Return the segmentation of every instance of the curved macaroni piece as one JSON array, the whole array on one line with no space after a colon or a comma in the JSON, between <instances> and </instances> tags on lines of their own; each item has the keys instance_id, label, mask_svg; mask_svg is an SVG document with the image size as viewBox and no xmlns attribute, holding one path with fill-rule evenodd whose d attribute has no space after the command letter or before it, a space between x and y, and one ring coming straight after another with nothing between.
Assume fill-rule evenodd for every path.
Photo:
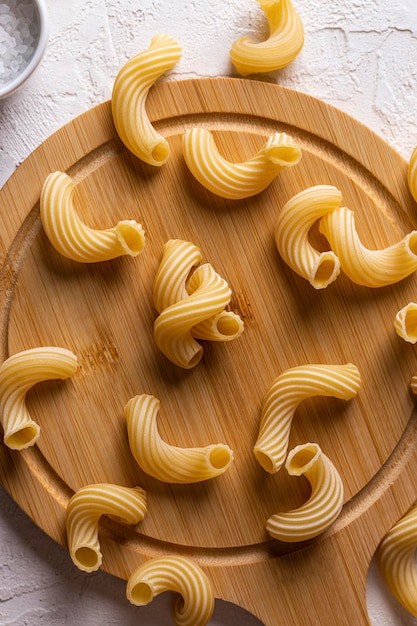
<instances>
[{"instance_id":1,"label":"curved macaroni piece","mask_svg":"<svg viewBox=\"0 0 417 626\"><path fill-rule=\"evenodd\" d=\"M169 445L161 439L157 427L157 417L160 406L160 401L152 395L143 394L131 398L125 407L124 412L127 424L129 446L136 461L143 471L161 481L171 483L194 483L208 480L225 472L230 466L233 460L233 452L226 444L215 444L204 447L184 448Z\"/></svg>"},{"instance_id":2,"label":"curved macaroni piece","mask_svg":"<svg viewBox=\"0 0 417 626\"><path fill-rule=\"evenodd\" d=\"M242 333L244 329L244 325L239 315L230 311L226 311L223 306L221 311L203 319L192 327L190 332L193 338L213 341L224 342L233 340L239 337ZM200 291L203 285L209 280L211 275L214 277L215 272L210 264L205 264L191 275L186 285L186 289L189 297ZM223 281L227 285L223 278L219 280Z\"/></svg>"},{"instance_id":3,"label":"curved macaroni piece","mask_svg":"<svg viewBox=\"0 0 417 626\"><path fill-rule=\"evenodd\" d=\"M129 576L126 589L126 597L133 604L137 606L144 606L153 600L157 595L167 591L171 591L180 594L174 605L173 613L174 623L178 626L204 626L210 622L214 609L214 596L211 584L207 576L200 567L190 560L183 557L167 556L147 561L140 566Z\"/></svg>"},{"instance_id":4,"label":"curved macaroni piece","mask_svg":"<svg viewBox=\"0 0 417 626\"><path fill-rule=\"evenodd\" d=\"M411 615L417 616L417 571L415 559L415 555L417 544L417 504L414 504L410 510L391 528L382 540L376 552L376 557L379 568L386 583L394 596Z\"/></svg>"},{"instance_id":5,"label":"curved macaroni piece","mask_svg":"<svg viewBox=\"0 0 417 626\"><path fill-rule=\"evenodd\" d=\"M417 145L412 153L408 164L407 177L408 186L411 193L415 201L417 202Z\"/></svg>"},{"instance_id":6,"label":"curved macaroni piece","mask_svg":"<svg viewBox=\"0 0 417 626\"><path fill-rule=\"evenodd\" d=\"M317 289L324 289L336 279L340 271L340 265L339 260L333 251L318 252L309 242L309 232L315 221L332 212L341 205L342 194L336 187L325 185L318 185L306 189L292 197L283 207L276 224L275 233L275 240L278 251L285 262L298 274L309 281L312 286Z\"/></svg>"},{"instance_id":7,"label":"curved macaroni piece","mask_svg":"<svg viewBox=\"0 0 417 626\"><path fill-rule=\"evenodd\" d=\"M154 280L153 297L155 307L159 314L165 309L188 296L186 288L186 283L189 277L191 270L203 259L200 251L192 242L176 239L170 240L164 244L162 258Z\"/></svg>"},{"instance_id":8,"label":"curved macaroni piece","mask_svg":"<svg viewBox=\"0 0 417 626\"><path fill-rule=\"evenodd\" d=\"M227 199L243 199L259 193L265 189L276 177L283 168L295 165L301 160L301 150L287 134L277 132L270 136L267 141L254 157L245 162L235 163L228 161L220 155L211 132L203 128L197 127L186 131L183 136L182 144L184 157L187 165L194 177L206 188L215 194Z\"/></svg>"},{"instance_id":9,"label":"curved macaroni piece","mask_svg":"<svg viewBox=\"0 0 417 626\"><path fill-rule=\"evenodd\" d=\"M106 483L89 484L81 488L71 497L68 503L66 513L66 525L68 546L70 555L73 562L81 571L92 572L98 570L102 563L102 555L98 535L99 520L102 515L109 515L127 524L136 524L143 519L147 511L145 491L140 487L127 487Z\"/></svg>"},{"instance_id":10,"label":"curved macaroni piece","mask_svg":"<svg viewBox=\"0 0 417 626\"><path fill-rule=\"evenodd\" d=\"M326 531L339 515L343 505L344 493L343 483L339 473L328 457L324 454L316 443L307 443L296 447L289 453L286 463L286 468L289 474L293 476L304 475L310 483L312 489L310 497L306 503L299 508L285 513L274 514L267 520L267 530L273 538L286 542L295 542L308 540L316 537Z\"/></svg>"},{"instance_id":11,"label":"curved macaroni piece","mask_svg":"<svg viewBox=\"0 0 417 626\"><path fill-rule=\"evenodd\" d=\"M193 268L201 261L202 255L198 248L192 243L178 239L168 241L164 246L162 259L155 278L153 296L155 307L160 314L165 309L187 298L200 287L201 276L198 271L195 277L190 275ZM217 341L229 341L238 337L243 331L243 322L239 316L232 312L223 310L192 326L190 333L194 339Z\"/></svg>"},{"instance_id":12,"label":"curved macaroni piece","mask_svg":"<svg viewBox=\"0 0 417 626\"><path fill-rule=\"evenodd\" d=\"M103 230L93 229L86 225L78 216L74 206L74 197L75 185L72 179L65 173L57 171L47 177L42 188L40 202L40 213L43 227L48 238L57 251L64 256L78 262L87 263L99 262L116 258L123 255L135 256L142 252L145 242L145 235L142 226L133 220L122 220L115 227Z\"/></svg>"},{"instance_id":13,"label":"curved macaroni piece","mask_svg":"<svg viewBox=\"0 0 417 626\"><path fill-rule=\"evenodd\" d=\"M159 77L175 66L181 56L181 47L172 37L166 34L158 34L152 38L149 48L130 59L120 70L116 77L113 88L111 102L112 115L116 130L121 140L130 151L141 160L153 166L161 166L169 159L170 149L167 140L158 133L152 125L146 111L146 99L151 88Z\"/></svg>"},{"instance_id":14,"label":"curved macaroni piece","mask_svg":"<svg viewBox=\"0 0 417 626\"><path fill-rule=\"evenodd\" d=\"M304 29L302 21L292 4L291 0L257 0L265 13L268 23L270 32L268 38L262 42L255 42L247 37L243 37L234 42L230 51L231 60L237 71L244 76L255 73L269 72L280 69L290 64L300 52L304 44Z\"/></svg>"},{"instance_id":15,"label":"curved macaroni piece","mask_svg":"<svg viewBox=\"0 0 417 626\"><path fill-rule=\"evenodd\" d=\"M417 303L413 302L410 302L398 312L395 317L394 326L396 333L406 341L413 344L417 343Z\"/></svg>"},{"instance_id":16,"label":"curved macaroni piece","mask_svg":"<svg viewBox=\"0 0 417 626\"><path fill-rule=\"evenodd\" d=\"M202 358L203 348L195 339L193 335L194 331L198 334L198 325L221 313L229 303L231 298L231 291L227 282L216 273L210 264L205 263L196 269L187 283L186 287L188 296L164 309L156 319L154 325L154 335L157 346L174 364L186 369L194 367ZM243 329L243 324L237 326L229 316L228 323L217 325L219 340L223 330L226 334L222 335L223 341L236 338ZM232 335L227 334L232 331Z\"/></svg>"},{"instance_id":17,"label":"curved macaroni piece","mask_svg":"<svg viewBox=\"0 0 417 626\"><path fill-rule=\"evenodd\" d=\"M393 284L402 280L417 270L417 230L410 232L400 241L385 249L371 250L365 247L360 240L356 230L353 211L345 207L340 207L336 210L324 216L320 222L320 231L328 240L332 249L339 258L341 270L355 283L366 287L377 288Z\"/></svg>"},{"instance_id":18,"label":"curved macaroni piece","mask_svg":"<svg viewBox=\"0 0 417 626\"><path fill-rule=\"evenodd\" d=\"M275 473L283 466L288 447L291 425L296 409L301 402L307 398L317 396L333 397L345 400L349 400L356 396L359 390L361 380L358 368L350 363L342 365L322 364L311 364L289 368L274 380L268 391L263 406L258 437L254 447L254 454L261 466L270 473Z\"/></svg>"},{"instance_id":19,"label":"curved macaroni piece","mask_svg":"<svg viewBox=\"0 0 417 626\"><path fill-rule=\"evenodd\" d=\"M31 418L26 405L26 394L37 383L49 380L69 378L75 373L78 367L77 357L69 350L59 347L40 347L30 349L14 354L4 361L0 368L0 413L4 434L4 442L10 449L21 450L33 445L40 435L40 426Z\"/></svg>"},{"instance_id":20,"label":"curved macaroni piece","mask_svg":"<svg viewBox=\"0 0 417 626\"><path fill-rule=\"evenodd\" d=\"M217 341L222 342L234 340L240 336L244 329L244 324L239 315L229 311L223 311L218 314L213 316L206 320L198 324L191 329L191 333L194 338L202 340Z\"/></svg>"}]
</instances>

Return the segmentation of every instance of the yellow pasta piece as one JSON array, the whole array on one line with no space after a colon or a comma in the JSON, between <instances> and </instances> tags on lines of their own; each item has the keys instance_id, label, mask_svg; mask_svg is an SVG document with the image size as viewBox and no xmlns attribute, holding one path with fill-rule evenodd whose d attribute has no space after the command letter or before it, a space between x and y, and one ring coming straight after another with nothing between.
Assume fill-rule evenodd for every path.
<instances>
[{"instance_id":1,"label":"yellow pasta piece","mask_svg":"<svg viewBox=\"0 0 417 626\"><path fill-rule=\"evenodd\" d=\"M320 230L328 240L332 249L339 258L341 270L355 283L366 287L377 288L393 284L402 280L414 272L417 268L417 231L411 231L400 241L384 249L372 250L365 247L361 242L355 227L354 212L346 207L339 207L338 209L325 215L320 222Z\"/></svg>"},{"instance_id":2,"label":"yellow pasta piece","mask_svg":"<svg viewBox=\"0 0 417 626\"><path fill-rule=\"evenodd\" d=\"M407 177L408 186L411 193L415 201L417 202L417 145L413 151L408 164Z\"/></svg>"},{"instance_id":3,"label":"yellow pasta piece","mask_svg":"<svg viewBox=\"0 0 417 626\"><path fill-rule=\"evenodd\" d=\"M170 36L166 34L157 34L152 39L148 49L134 56L121 68L116 77L113 88L111 102L112 114L116 130L122 141L130 151L140 159L153 166L161 166L169 159L170 149L167 140L158 133L150 122L146 109L146 101L149 91L158 78L176 65L180 58L182 52L178 43Z\"/></svg>"},{"instance_id":4,"label":"yellow pasta piece","mask_svg":"<svg viewBox=\"0 0 417 626\"><path fill-rule=\"evenodd\" d=\"M216 312L200 321L191 327L191 336L198 339L222 342L232 341L240 336L244 329L244 325L239 315L230 311L226 311L223 306L222 311ZM207 284L212 276L213 280L215 272L210 264L205 264L196 270L189 278L186 284L186 288L189 298L199 291ZM219 298L214 291L210 297ZM225 281L221 277L220 282Z\"/></svg>"},{"instance_id":5,"label":"yellow pasta piece","mask_svg":"<svg viewBox=\"0 0 417 626\"><path fill-rule=\"evenodd\" d=\"M64 348L52 346L54 347L39 347L30 349L14 354L4 361L0 368L0 413L4 434L4 442L10 449L21 450L33 445L37 440L40 434L40 427L32 418L26 406L26 394L36 383L56 379L65 379L72 376L76 372L78 365L77 357L70 351Z\"/></svg>"},{"instance_id":6,"label":"yellow pasta piece","mask_svg":"<svg viewBox=\"0 0 417 626\"><path fill-rule=\"evenodd\" d=\"M289 368L274 380L267 393L262 410L258 437L254 447L254 454L261 466L270 473L275 473L281 468L285 460L288 446L292 421L298 405L307 398L317 396L333 397L345 400L349 400L356 396L359 390L361 380L358 368L350 363L342 365L324 364L311 364Z\"/></svg>"},{"instance_id":7,"label":"yellow pasta piece","mask_svg":"<svg viewBox=\"0 0 417 626\"><path fill-rule=\"evenodd\" d=\"M147 511L146 498L146 492L140 487L127 487L106 483L89 484L81 488L71 497L68 503L66 513L66 524L69 553L74 564L82 571L91 572L98 570L102 563L102 555L98 536L99 522L102 515L109 515L124 523L132 525L142 521Z\"/></svg>"},{"instance_id":8,"label":"yellow pasta piece","mask_svg":"<svg viewBox=\"0 0 417 626\"><path fill-rule=\"evenodd\" d=\"M229 161L222 157L215 143L212 133L204 128L196 127L186 131L183 136L183 154L187 165L194 177L206 188L215 194L227 199L244 199L259 193L265 189L276 177L283 168L296 165L301 160L301 151L292 138L284 133L275 133L269 137L267 141L254 157L245 162L235 163Z\"/></svg>"},{"instance_id":9,"label":"yellow pasta piece","mask_svg":"<svg viewBox=\"0 0 417 626\"><path fill-rule=\"evenodd\" d=\"M295 542L308 540L316 537L326 531L339 515L343 505L344 493L343 483L338 471L328 457L323 453L318 445L314 443L307 443L296 447L289 453L286 463L286 469L290 475L297 476L304 475L311 484L311 494L307 502L299 508L288 512L274 514L267 520L267 530L273 538L286 542Z\"/></svg>"},{"instance_id":10,"label":"yellow pasta piece","mask_svg":"<svg viewBox=\"0 0 417 626\"><path fill-rule=\"evenodd\" d=\"M312 286L317 289L324 289L336 279L340 271L340 264L338 258L333 251L318 252L309 241L309 232L314 223L325 215L331 213L340 206L342 199L342 194L336 187L327 185L318 185L306 189L292 197L283 207L276 224L275 233L275 240L278 251L285 262L298 274L309 281Z\"/></svg>"},{"instance_id":11,"label":"yellow pasta piece","mask_svg":"<svg viewBox=\"0 0 417 626\"><path fill-rule=\"evenodd\" d=\"M134 458L143 471L161 481L171 483L194 483L208 480L225 472L230 466L233 461L233 453L229 446L222 444L215 444L204 447L183 448L170 445L162 440L159 434L157 426L157 417L160 406L160 401L152 395L142 394L130 399L124 410L127 426L129 444Z\"/></svg>"},{"instance_id":12,"label":"yellow pasta piece","mask_svg":"<svg viewBox=\"0 0 417 626\"><path fill-rule=\"evenodd\" d=\"M394 326L396 333L406 341L413 344L417 343L417 303L413 302L410 302L398 312L395 317Z\"/></svg>"},{"instance_id":13,"label":"yellow pasta piece","mask_svg":"<svg viewBox=\"0 0 417 626\"><path fill-rule=\"evenodd\" d=\"M304 44L304 27L301 19L294 7L291 0L257 0L266 16L270 32L268 38L262 42L254 42L248 37L243 37L234 42L230 51L231 60L237 71L244 76L249 74L270 72L287 66L295 59L300 52Z\"/></svg>"},{"instance_id":14,"label":"yellow pasta piece","mask_svg":"<svg viewBox=\"0 0 417 626\"><path fill-rule=\"evenodd\" d=\"M57 171L47 177L42 188L40 202L40 212L43 227L48 238L57 251L64 256L78 262L89 263L110 260L125 255L135 256L142 252L145 244L145 236L142 225L133 220L121 220L115 227L103 230L92 229L78 217L74 204L75 185L71 177L65 173Z\"/></svg>"},{"instance_id":15,"label":"yellow pasta piece","mask_svg":"<svg viewBox=\"0 0 417 626\"><path fill-rule=\"evenodd\" d=\"M155 320L154 327L154 335L157 346L174 364L186 369L194 367L202 358L203 348L194 337L199 335L199 325L213 318L212 326L215 330L209 338L219 341L229 341L238 337L243 330L243 324L238 316L229 313L221 318L218 317L229 303L231 298L231 291L226 281L215 272L211 265L206 263L197 267L186 283L187 296L164 309ZM207 329L203 324L201 334L207 335Z\"/></svg>"},{"instance_id":16,"label":"yellow pasta piece","mask_svg":"<svg viewBox=\"0 0 417 626\"><path fill-rule=\"evenodd\" d=\"M155 307L159 314L168 307L187 297L186 283L190 275L191 270L203 259L200 250L192 243L187 241L176 239L172 239L165 243L163 249L163 255L155 277L153 291L153 298Z\"/></svg>"},{"instance_id":17,"label":"yellow pasta piece","mask_svg":"<svg viewBox=\"0 0 417 626\"><path fill-rule=\"evenodd\" d=\"M192 561L183 557L167 556L146 561L129 576L126 589L127 599L136 606L143 606L149 603L158 595L164 592L169 591L179 594L173 609L173 615L174 623L178 626L204 626L210 622L214 609L214 596L211 584L203 570Z\"/></svg>"},{"instance_id":18,"label":"yellow pasta piece","mask_svg":"<svg viewBox=\"0 0 417 626\"><path fill-rule=\"evenodd\" d=\"M226 341L230 341L240 336L244 329L244 325L242 320L239 315L229 311L221 311L221 312L196 325L191 329L191 333L194 338L202 340L225 342Z\"/></svg>"},{"instance_id":19,"label":"yellow pasta piece","mask_svg":"<svg viewBox=\"0 0 417 626\"><path fill-rule=\"evenodd\" d=\"M190 280L192 269L201 261L202 257L200 250L193 243L177 239L168 241L164 246L162 259L155 277L153 295L155 307L159 313L168 307L188 297L199 285L194 286L194 279ZM238 337L243 331L244 325L240 317L232 312L224 310L195 325L191 330L192 336L197 339L216 341L229 341Z\"/></svg>"},{"instance_id":20,"label":"yellow pasta piece","mask_svg":"<svg viewBox=\"0 0 417 626\"><path fill-rule=\"evenodd\" d=\"M411 615L417 616L417 571L415 557L415 553L417 545L417 504L414 504L410 510L391 528L382 540L376 552L376 559L384 580L394 596Z\"/></svg>"}]
</instances>

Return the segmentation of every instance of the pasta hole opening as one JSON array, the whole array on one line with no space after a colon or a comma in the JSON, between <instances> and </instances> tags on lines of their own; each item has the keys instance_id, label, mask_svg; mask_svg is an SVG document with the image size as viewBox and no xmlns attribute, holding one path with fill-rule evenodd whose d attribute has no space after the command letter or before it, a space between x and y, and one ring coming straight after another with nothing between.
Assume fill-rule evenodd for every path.
<instances>
[{"instance_id":1,"label":"pasta hole opening","mask_svg":"<svg viewBox=\"0 0 417 626\"><path fill-rule=\"evenodd\" d=\"M194 367L198 364L202 357L203 351L201 347L195 354L194 354L188 362L185 367L188 369L190 369Z\"/></svg>"},{"instance_id":2,"label":"pasta hole opening","mask_svg":"<svg viewBox=\"0 0 417 626\"><path fill-rule=\"evenodd\" d=\"M168 159L170 152L169 144L165 141L161 141L155 145L152 151L152 157L156 164L162 164Z\"/></svg>"},{"instance_id":3,"label":"pasta hole opening","mask_svg":"<svg viewBox=\"0 0 417 626\"><path fill-rule=\"evenodd\" d=\"M152 601L154 595L153 591L151 587L148 583L144 582L139 582L132 587L130 591L130 601L134 604L138 606L142 606L148 604Z\"/></svg>"},{"instance_id":4,"label":"pasta hole opening","mask_svg":"<svg viewBox=\"0 0 417 626\"><path fill-rule=\"evenodd\" d=\"M210 452L209 459L211 466L215 469L220 470L224 469L228 467L232 460L232 453L230 449L226 446L215 446Z\"/></svg>"},{"instance_id":5,"label":"pasta hole opening","mask_svg":"<svg viewBox=\"0 0 417 626\"><path fill-rule=\"evenodd\" d=\"M298 476L304 473L317 459L321 451L317 444L306 444L304 445L298 446L289 453L286 463L286 469L290 475Z\"/></svg>"},{"instance_id":6,"label":"pasta hole opening","mask_svg":"<svg viewBox=\"0 0 417 626\"><path fill-rule=\"evenodd\" d=\"M274 473L275 471L275 467L272 459L265 453L259 450L254 450L254 454L259 463L263 469L269 473Z\"/></svg>"},{"instance_id":7,"label":"pasta hole opening","mask_svg":"<svg viewBox=\"0 0 417 626\"><path fill-rule=\"evenodd\" d=\"M35 424L30 424L20 429L15 432L5 436L4 440L6 445L10 448L16 450L21 450L33 445L37 439L40 433L40 428Z\"/></svg>"},{"instance_id":8,"label":"pasta hole opening","mask_svg":"<svg viewBox=\"0 0 417 626\"><path fill-rule=\"evenodd\" d=\"M298 146L276 146L272 148L268 154L269 157L275 164L285 166L289 164L294 165L298 163L301 157L301 152Z\"/></svg>"},{"instance_id":9,"label":"pasta hole opening","mask_svg":"<svg viewBox=\"0 0 417 626\"><path fill-rule=\"evenodd\" d=\"M118 223L117 228L117 234L120 242L126 252L132 256L134 256L142 252L145 244L145 239L144 232L141 225L133 221L126 220Z\"/></svg>"},{"instance_id":10,"label":"pasta hole opening","mask_svg":"<svg viewBox=\"0 0 417 626\"><path fill-rule=\"evenodd\" d=\"M234 337L240 334L242 330L242 322L240 318L236 315L230 313L226 313L220 316L217 322L217 329L220 334L225 337Z\"/></svg>"},{"instance_id":11,"label":"pasta hole opening","mask_svg":"<svg viewBox=\"0 0 417 626\"><path fill-rule=\"evenodd\" d=\"M313 286L317 289L325 288L338 277L340 267L338 259L333 252L329 252L325 253L322 253L313 276Z\"/></svg>"},{"instance_id":12,"label":"pasta hole opening","mask_svg":"<svg viewBox=\"0 0 417 626\"><path fill-rule=\"evenodd\" d=\"M92 548L87 546L82 546L75 550L74 559L80 569L87 572L91 572L95 571L100 567L101 563L101 554Z\"/></svg>"}]
</instances>

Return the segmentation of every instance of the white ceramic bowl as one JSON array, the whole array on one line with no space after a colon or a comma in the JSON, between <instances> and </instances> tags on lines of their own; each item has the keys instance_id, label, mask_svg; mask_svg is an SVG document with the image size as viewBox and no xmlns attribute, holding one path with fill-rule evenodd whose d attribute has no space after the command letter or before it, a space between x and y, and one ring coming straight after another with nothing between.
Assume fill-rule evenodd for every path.
<instances>
[{"instance_id":1,"label":"white ceramic bowl","mask_svg":"<svg viewBox=\"0 0 417 626\"><path fill-rule=\"evenodd\" d=\"M0 99L9 95L18 89L32 74L39 64L43 56L46 49L48 38L48 16L46 0L31 0L35 9L35 19L37 20L38 30L37 39L34 45L35 49L32 57L28 60L27 64L23 66L19 74L6 83L0 85ZM2 2L8 3L8 0L2 0Z\"/></svg>"}]
</instances>

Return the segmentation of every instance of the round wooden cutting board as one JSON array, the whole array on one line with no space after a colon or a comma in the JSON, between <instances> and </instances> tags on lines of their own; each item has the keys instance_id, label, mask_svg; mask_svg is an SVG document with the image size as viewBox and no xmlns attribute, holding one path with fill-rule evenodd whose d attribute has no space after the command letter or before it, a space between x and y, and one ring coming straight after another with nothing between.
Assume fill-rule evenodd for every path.
<instances>
[{"instance_id":1,"label":"round wooden cutting board","mask_svg":"<svg viewBox=\"0 0 417 626\"><path fill-rule=\"evenodd\" d=\"M19 505L56 541L66 546L64 519L67 500L81 486L98 481L144 487L148 496L148 512L143 522L132 528L103 517L99 523L104 570L125 579L144 560L169 553L193 558L209 574L216 595L248 609L267 626L286 624L367 624L365 591L368 565L381 537L417 498L417 419L408 383L417 369L416 348L397 337L393 325L396 312L417 296L415 275L389 288L371 289L355 285L342 275L325 290L317 291L284 264L274 244L274 228L281 208L292 195L314 184L333 184L342 191L345 205L354 210L360 238L368 248L382 248L399 240L415 226L416 208L406 184L406 163L393 149L355 120L311 97L268 83L242 79L218 78L159 83L151 91L146 105L150 119L169 142L172 156L161 169L146 165L130 154L116 135L108 101L84 114L52 135L19 168L0 192L1 243L0 318L2 360L21 350L42 345L65 346L77 354L81 368L71 380L39 383L27 395L29 410L42 429L37 446L19 453L0 447L0 480ZM270 476L258 464L252 452L264 397L272 381L286 368L307 363L348 363L358 365L362 381L358 397L348 402L329 398L308 399L296 410L289 446L316 441L341 472L345 487L345 503L340 517L325 535L304 544L285 544L271 539L264 528L270 514L300 506L310 495L305 478L289 478L284 470ZM192 371L179 369L158 352L153 339L154 309L151 290L164 243L173 237L192 241L233 290L231 308L243 318L246 330L238 340L224 344L205 343L203 359ZM285 169L263 193L245 201L225 201L202 188L188 172L181 153L182 132L198 124L212 130L221 153L232 162L251 158L273 131L285 131L302 147L302 160L296 167ZM76 181L75 206L82 220L96 228L107 228L129 217L142 223L148 240L141 256L88 265L63 258L53 249L40 226L39 194L45 177L54 170L66 171ZM224 442L234 450L234 463L223 476L195 485L168 485L144 474L133 460L128 445L123 409L129 398L144 392L160 398L159 431L166 442L185 447Z\"/></svg>"}]
</instances>

